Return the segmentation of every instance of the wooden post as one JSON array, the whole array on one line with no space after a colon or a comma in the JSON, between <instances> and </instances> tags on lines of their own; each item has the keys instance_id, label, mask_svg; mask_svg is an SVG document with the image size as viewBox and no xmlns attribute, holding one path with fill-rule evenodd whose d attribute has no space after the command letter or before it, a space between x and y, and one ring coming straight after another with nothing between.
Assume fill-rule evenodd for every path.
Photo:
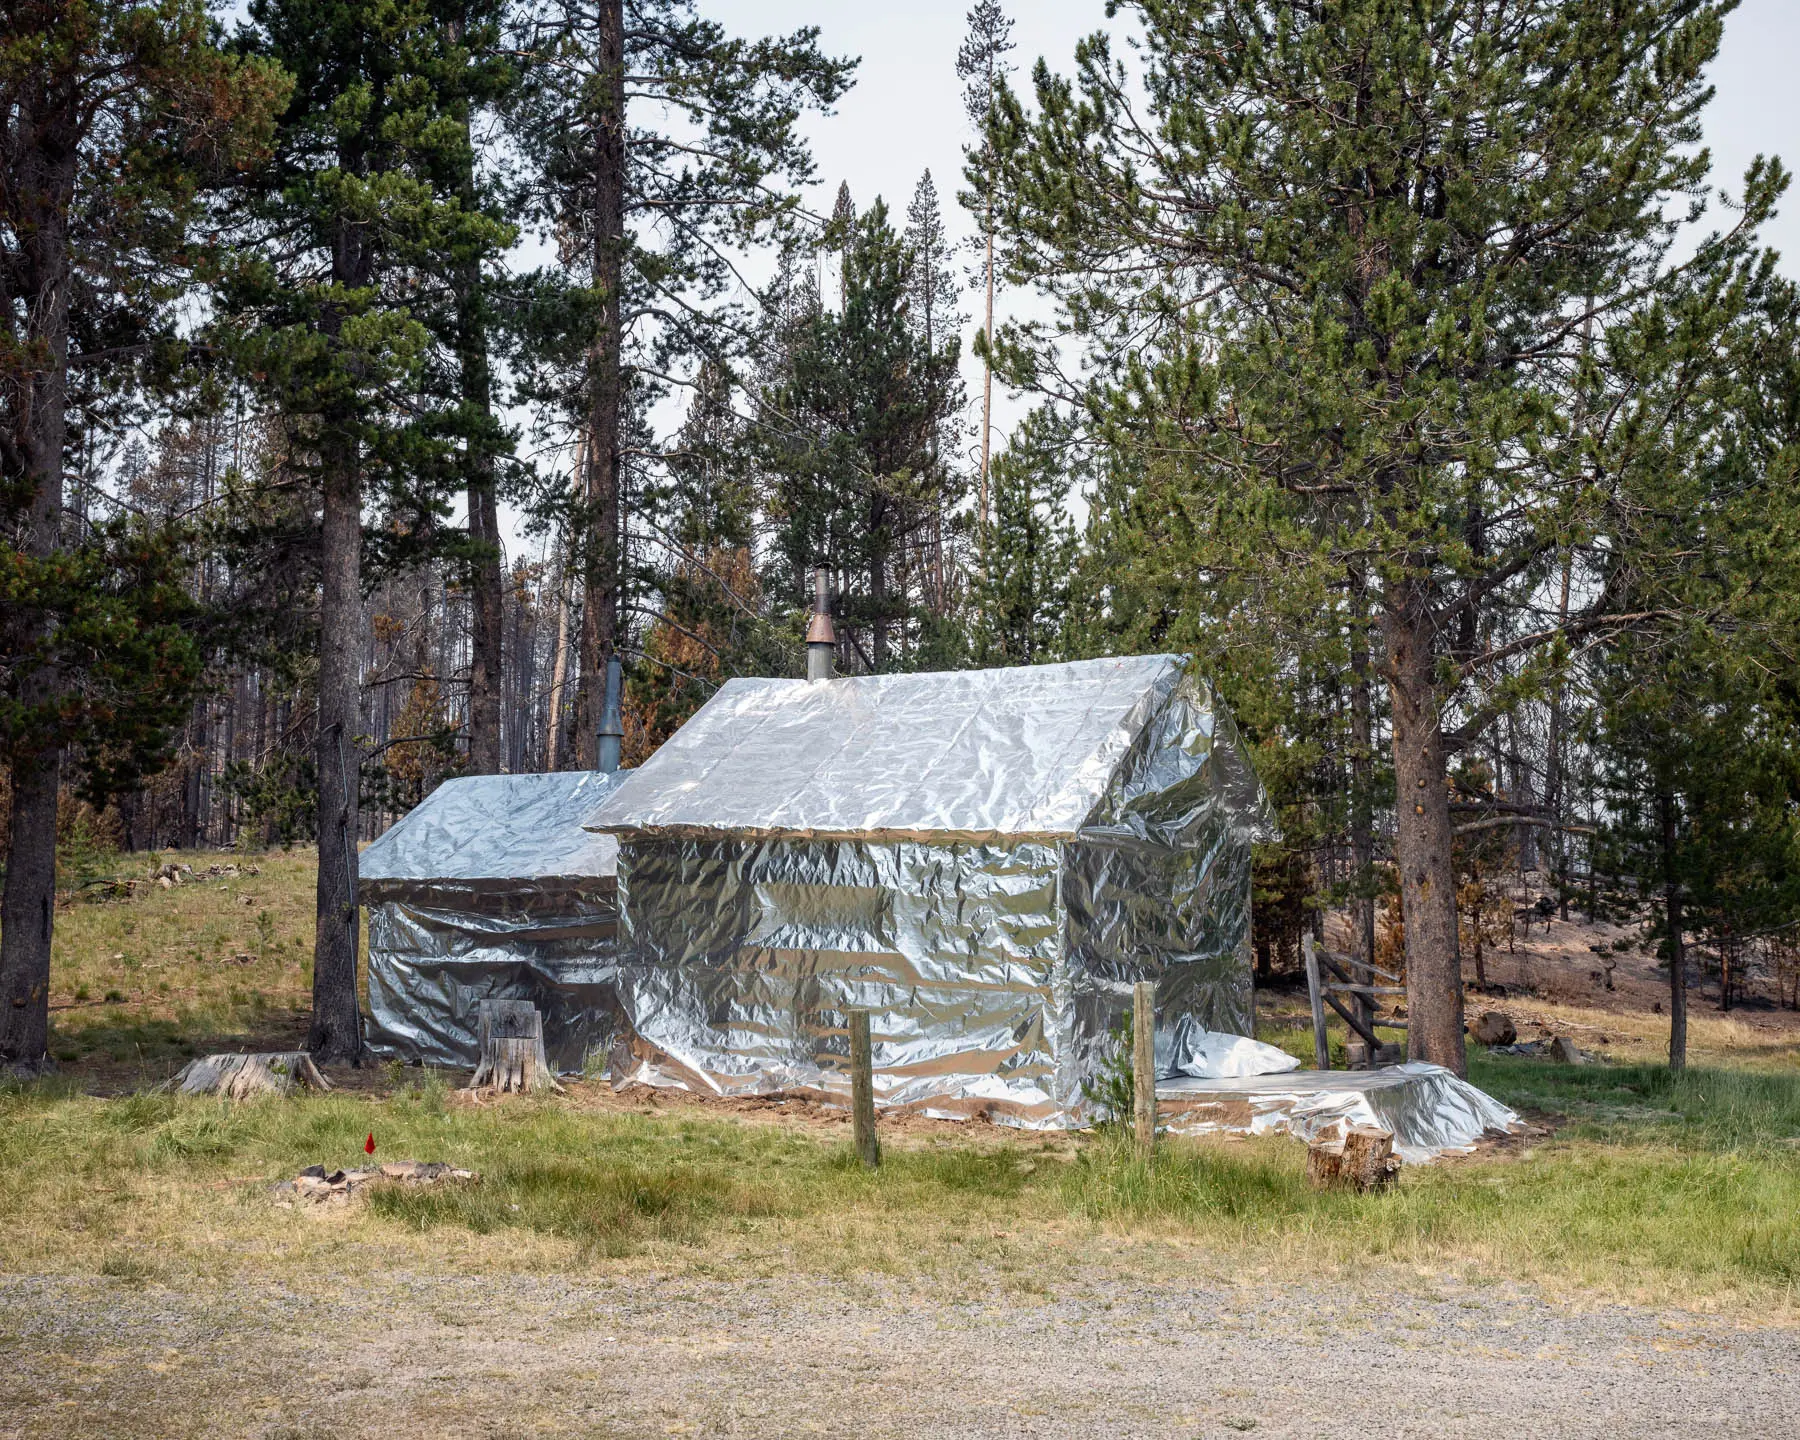
<instances>
[{"instance_id":1,"label":"wooden post","mask_svg":"<svg viewBox=\"0 0 1800 1440\"><path fill-rule=\"evenodd\" d=\"M876 1127L872 1072L872 1047L869 1012L861 1009L848 1011L852 1106L853 1141L858 1156L866 1168L877 1168L880 1162L880 1150Z\"/></svg>"},{"instance_id":2,"label":"wooden post","mask_svg":"<svg viewBox=\"0 0 1800 1440\"><path fill-rule=\"evenodd\" d=\"M1154 1147L1157 1110L1155 1088L1154 1032L1155 986L1152 982L1139 982L1134 986L1133 1001L1134 1022L1133 1027L1134 1128L1136 1154L1141 1159L1149 1159Z\"/></svg>"},{"instance_id":3,"label":"wooden post","mask_svg":"<svg viewBox=\"0 0 1800 1440\"><path fill-rule=\"evenodd\" d=\"M1302 933L1302 951L1311 1004L1316 1066L1318 1070L1330 1070L1330 1057L1325 1015L1322 979L1314 942L1310 933Z\"/></svg>"}]
</instances>

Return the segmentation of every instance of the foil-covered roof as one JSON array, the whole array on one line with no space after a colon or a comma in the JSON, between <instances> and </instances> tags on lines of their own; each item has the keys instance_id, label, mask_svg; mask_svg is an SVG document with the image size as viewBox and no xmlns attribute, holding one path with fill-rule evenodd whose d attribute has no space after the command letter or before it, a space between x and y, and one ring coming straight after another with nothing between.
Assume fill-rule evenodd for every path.
<instances>
[{"instance_id":1,"label":"foil-covered roof","mask_svg":"<svg viewBox=\"0 0 1800 1440\"><path fill-rule=\"evenodd\" d=\"M619 834L1056 838L1076 834L1099 810L1141 736L1187 681L1183 657L1164 654L1001 669L846 677L821 682L781 679L732 679L641 767L627 776L586 821L590 829ZM1186 708L1200 729L1175 739L1196 759L1210 751L1218 714L1201 686L1200 705ZM1228 718L1224 720L1234 770L1247 774Z\"/></svg>"},{"instance_id":2,"label":"foil-covered roof","mask_svg":"<svg viewBox=\"0 0 1800 1440\"><path fill-rule=\"evenodd\" d=\"M560 773L471 776L447 780L360 854L358 875L366 888L388 891L400 885L460 885L478 881L489 889L512 882L613 880L617 872L617 841L583 828L582 821L624 777L622 773L564 772Z\"/></svg>"}]
</instances>

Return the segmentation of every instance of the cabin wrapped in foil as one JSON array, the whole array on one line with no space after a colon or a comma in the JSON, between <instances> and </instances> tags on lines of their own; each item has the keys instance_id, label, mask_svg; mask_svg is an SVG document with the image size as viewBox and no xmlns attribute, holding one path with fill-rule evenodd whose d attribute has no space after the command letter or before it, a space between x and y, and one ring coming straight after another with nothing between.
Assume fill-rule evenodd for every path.
<instances>
[{"instance_id":1,"label":"cabin wrapped in foil","mask_svg":"<svg viewBox=\"0 0 1800 1440\"><path fill-rule=\"evenodd\" d=\"M547 1056L561 1071L579 1069L594 1050L603 1054L619 1028L613 967L617 930L615 840L583 829L582 821L621 779L621 774L561 773L466 777L447 781L367 848L360 857L359 893L368 915L369 1044L377 1053L438 1065L474 1066L477 1058L477 1006L486 998L530 999L544 1016Z\"/></svg>"},{"instance_id":2,"label":"cabin wrapped in foil","mask_svg":"<svg viewBox=\"0 0 1800 1440\"><path fill-rule=\"evenodd\" d=\"M1270 827L1268 804L1227 713L1180 656L1157 655L994 670L799 680L732 679L640 769L630 771L587 820L589 830L616 839L620 933L610 965L619 1024L610 1058L612 1078L726 1094L797 1092L840 1098L847 1090L847 1010L871 1011L877 1104L1034 1127L1070 1125L1084 1119L1083 1085L1103 1064L1136 980L1156 980L1159 1038L1166 1046L1199 1029L1250 1033L1251 844Z\"/></svg>"}]
</instances>

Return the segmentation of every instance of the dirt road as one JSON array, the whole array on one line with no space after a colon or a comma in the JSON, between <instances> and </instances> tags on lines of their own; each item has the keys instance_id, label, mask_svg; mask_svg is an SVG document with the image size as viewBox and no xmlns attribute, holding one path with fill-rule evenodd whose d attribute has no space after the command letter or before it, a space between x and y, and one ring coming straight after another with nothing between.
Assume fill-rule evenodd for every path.
<instances>
[{"instance_id":1,"label":"dirt road","mask_svg":"<svg viewBox=\"0 0 1800 1440\"><path fill-rule=\"evenodd\" d=\"M971 1291L966 1276L953 1295L895 1280L505 1277L391 1275L308 1294L228 1288L210 1293L94 1278L0 1277L0 1435L349 1437L400 1434L444 1436L1137 1436L1506 1436L1792 1435L1800 1432L1800 1334L1669 1312L1549 1303L1519 1289L1421 1281L1375 1298L1346 1289L1164 1282L1148 1287L1101 1272L1066 1279L1047 1295Z\"/></svg>"}]
</instances>

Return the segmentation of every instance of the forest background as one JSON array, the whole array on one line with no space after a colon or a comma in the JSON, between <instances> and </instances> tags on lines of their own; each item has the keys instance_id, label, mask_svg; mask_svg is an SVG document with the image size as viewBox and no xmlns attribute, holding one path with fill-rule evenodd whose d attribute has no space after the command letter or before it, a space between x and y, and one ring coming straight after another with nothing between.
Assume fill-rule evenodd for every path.
<instances>
[{"instance_id":1,"label":"forest background","mask_svg":"<svg viewBox=\"0 0 1800 1440\"><path fill-rule=\"evenodd\" d=\"M0 906L0 1060L42 1063L54 903L115 847L320 845L312 1046L329 1059L357 1054L355 851L451 774L594 767L608 661L624 662L623 761L638 764L730 675L799 673L808 571L832 573L843 673L1027 663L1148 649L1189 651L1231 701L1282 819L1257 868L1258 967L1292 967L1301 933L1347 906L1361 950L1406 973L1413 1053L1462 1068L1462 970L1521 895L1632 918L1668 968L1676 1034L1690 972L1728 1006L1755 984L1799 1001L1800 854L1795 741L1797 312L1778 241L1786 174L1754 144L1699 148L1747 103L1729 56L1776 53L1774 8L1646 0L1571 5L1159 3L1008 13L990 0L904 46L939 45L882 108L886 148L927 135L950 155L883 199L834 131L872 70L799 6L492 0L260 0L227 19L189 1L7 5L4 305L6 886Z\"/></svg>"}]
</instances>

